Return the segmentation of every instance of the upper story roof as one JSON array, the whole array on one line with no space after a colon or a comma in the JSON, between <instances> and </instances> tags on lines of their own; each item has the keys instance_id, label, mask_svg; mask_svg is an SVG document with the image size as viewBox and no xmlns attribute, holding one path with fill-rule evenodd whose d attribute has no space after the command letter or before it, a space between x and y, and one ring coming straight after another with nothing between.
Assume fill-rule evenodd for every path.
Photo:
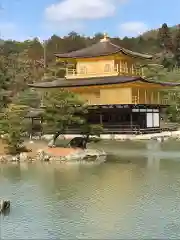
<instances>
[{"instance_id":1,"label":"upper story roof","mask_svg":"<svg viewBox=\"0 0 180 240\"><path fill-rule=\"evenodd\" d=\"M73 51L69 53L56 54L54 55L58 58L75 58L73 59L80 58L88 58L104 56L108 56L114 54L121 53L128 56L137 58L146 59L152 59L152 56L147 54L144 54L132 51L116 45L111 42L109 38L108 38L106 34L103 39L102 39L97 43L90 46L86 48L81 49L76 51Z\"/></svg>"}]
</instances>

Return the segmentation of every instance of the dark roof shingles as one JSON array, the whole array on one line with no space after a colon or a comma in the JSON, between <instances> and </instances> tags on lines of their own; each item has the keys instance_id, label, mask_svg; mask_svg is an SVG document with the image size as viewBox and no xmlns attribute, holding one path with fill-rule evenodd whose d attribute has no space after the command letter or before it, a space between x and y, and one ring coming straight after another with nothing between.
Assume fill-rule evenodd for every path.
<instances>
[{"instance_id":1,"label":"dark roof shingles","mask_svg":"<svg viewBox=\"0 0 180 240\"><path fill-rule=\"evenodd\" d=\"M152 56L147 54L143 54L139 53L123 48L112 43L108 40L108 41L101 42L101 41L86 48L81 49L76 51L73 51L69 53L55 54L56 57L61 58L85 58L103 56L107 56L113 54L115 54L121 52L127 55L140 58L148 59L152 59Z\"/></svg>"},{"instance_id":2,"label":"dark roof shingles","mask_svg":"<svg viewBox=\"0 0 180 240\"><path fill-rule=\"evenodd\" d=\"M118 84L132 82L139 81L143 82L148 83L158 84L164 86L180 86L180 83L166 82L159 82L145 79L141 77L137 77L121 76L112 76L108 77L104 77L88 78L68 80L66 79L58 79L54 81L50 82L43 82L39 83L29 84L30 87L39 88L62 88L79 87L88 86L103 85Z\"/></svg>"}]
</instances>

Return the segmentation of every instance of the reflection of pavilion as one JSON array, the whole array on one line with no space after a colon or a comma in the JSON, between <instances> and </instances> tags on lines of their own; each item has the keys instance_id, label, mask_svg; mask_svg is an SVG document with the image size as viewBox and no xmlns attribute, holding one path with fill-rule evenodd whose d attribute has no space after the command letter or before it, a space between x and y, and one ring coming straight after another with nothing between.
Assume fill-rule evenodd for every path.
<instances>
[{"instance_id":1,"label":"reflection of pavilion","mask_svg":"<svg viewBox=\"0 0 180 240\"><path fill-rule=\"evenodd\" d=\"M160 160L161 160L159 156L158 155L158 151L160 151L160 142L153 141L149 141L147 145L148 152L147 161L147 168L150 169L155 170L159 170L160 164Z\"/></svg>"}]
</instances>

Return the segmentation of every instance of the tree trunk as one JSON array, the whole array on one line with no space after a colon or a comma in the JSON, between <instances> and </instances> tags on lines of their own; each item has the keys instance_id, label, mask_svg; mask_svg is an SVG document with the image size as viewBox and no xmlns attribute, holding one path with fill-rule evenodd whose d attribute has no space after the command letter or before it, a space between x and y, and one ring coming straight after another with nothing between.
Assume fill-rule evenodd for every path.
<instances>
[{"instance_id":1,"label":"tree trunk","mask_svg":"<svg viewBox=\"0 0 180 240\"><path fill-rule=\"evenodd\" d=\"M60 134L61 135L62 134L62 130L60 131L58 131L54 134L53 139L53 145L55 145L56 141Z\"/></svg>"},{"instance_id":2,"label":"tree trunk","mask_svg":"<svg viewBox=\"0 0 180 240\"><path fill-rule=\"evenodd\" d=\"M56 141L59 136L60 135L61 135L63 131L61 130L59 131L58 131L54 134L53 139L49 142L48 146L50 147L54 147L56 145Z\"/></svg>"},{"instance_id":3,"label":"tree trunk","mask_svg":"<svg viewBox=\"0 0 180 240\"><path fill-rule=\"evenodd\" d=\"M88 133L85 138L85 142L86 141L84 145L85 150L87 148L87 144L89 141L89 139L90 135Z\"/></svg>"},{"instance_id":4,"label":"tree trunk","mask_svg":"<svg viewBox=\"0 0 180 240\"><path fill-rule=\"evenodd\" d=\"M85 138L87 143L88 143L90 135L88 133Z\"/></svg>"}]
</instances>

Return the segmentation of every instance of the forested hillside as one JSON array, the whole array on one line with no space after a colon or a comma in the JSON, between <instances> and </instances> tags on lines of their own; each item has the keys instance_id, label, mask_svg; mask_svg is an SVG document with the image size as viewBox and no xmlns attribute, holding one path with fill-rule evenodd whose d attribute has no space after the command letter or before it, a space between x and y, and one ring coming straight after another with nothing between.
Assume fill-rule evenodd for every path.
<instances>
[{"instance_id":1,"label":"forested hillside","mask_svg":"<svg viewBox=\"0 0 180 240\"><path fill-rule=\"evenodd\" d=\"M0 41L0 48L1 52L0 61L1 70L5 68L10 82L8 89L14 94L27 88L27 83L38 81L43 81L44 72L46 71L46 75L60 77L64 77L64 70L62 66L58 66L55 61L54 53L59 53L68 52L86 47L98 41L103 37L102 33L96 34L93 38L82 36L75 32L71 32L67 36L61 37L54 35L43 44L36 38L32 40L27 40L23 42L19 42L12 40L4 41ZM150 69L152 70L147 72L147 77L157 77L159 75L167 78L167 72L171 72L171 77L172 79L172 72L176 81L180 81L179 74L179 70L177 71L180 65L180 29L178 26L173 28L168 28L167 24L163 24L161 28L144 34L136 38L130 38L124 37L123 39L117 38L112 38L111 41L116 44L134 51L145 53L149 53L154 56L153 63L161 64L165 67L164 72L166 74L159 74L159 70ZM174 75L175 70L178 73ZM173 82L173 79L168 80ZM44 56L46 60L44 63Z\"/></svg>"},{"instance_id":2,"label":"forested hillside","mask_svg":"<svg viewBox=\"0 0 180 240\"><path fill-rule=\"evenodd\" d=\"M166 67L179 67L180 63L179 55L180 36L180 32L179 27L170 28L164 23L160 29L148 32L136 38L130 38L124 37L123 39L117 38L111 38L112 42L116 44L134 51L153 54L154 56L154 62L162 64ZM44 54L43 45L39 42L38 38L31 40L27 40L23 42L18 42L13 40L3 41L0 42L1 50L1 57L5 58L9 65L10 71L13 71L14 75L16 75L15 80L18 85L24 85L25 82L38 81L43 75L43 71L44 62L43 64ZM55 67L55 62L54 53L59 53L68 52L86 47L98 41L103 37L103 34L99 33L94 36L93 38L81 36L77 32L72 32L67 36L61 37L54 35L44 43L46 46L46 51L45 53L47 61L47 69L53 74L62 76L62 72L58 72L59 68Z\"/></svg>"}]
</instances>

